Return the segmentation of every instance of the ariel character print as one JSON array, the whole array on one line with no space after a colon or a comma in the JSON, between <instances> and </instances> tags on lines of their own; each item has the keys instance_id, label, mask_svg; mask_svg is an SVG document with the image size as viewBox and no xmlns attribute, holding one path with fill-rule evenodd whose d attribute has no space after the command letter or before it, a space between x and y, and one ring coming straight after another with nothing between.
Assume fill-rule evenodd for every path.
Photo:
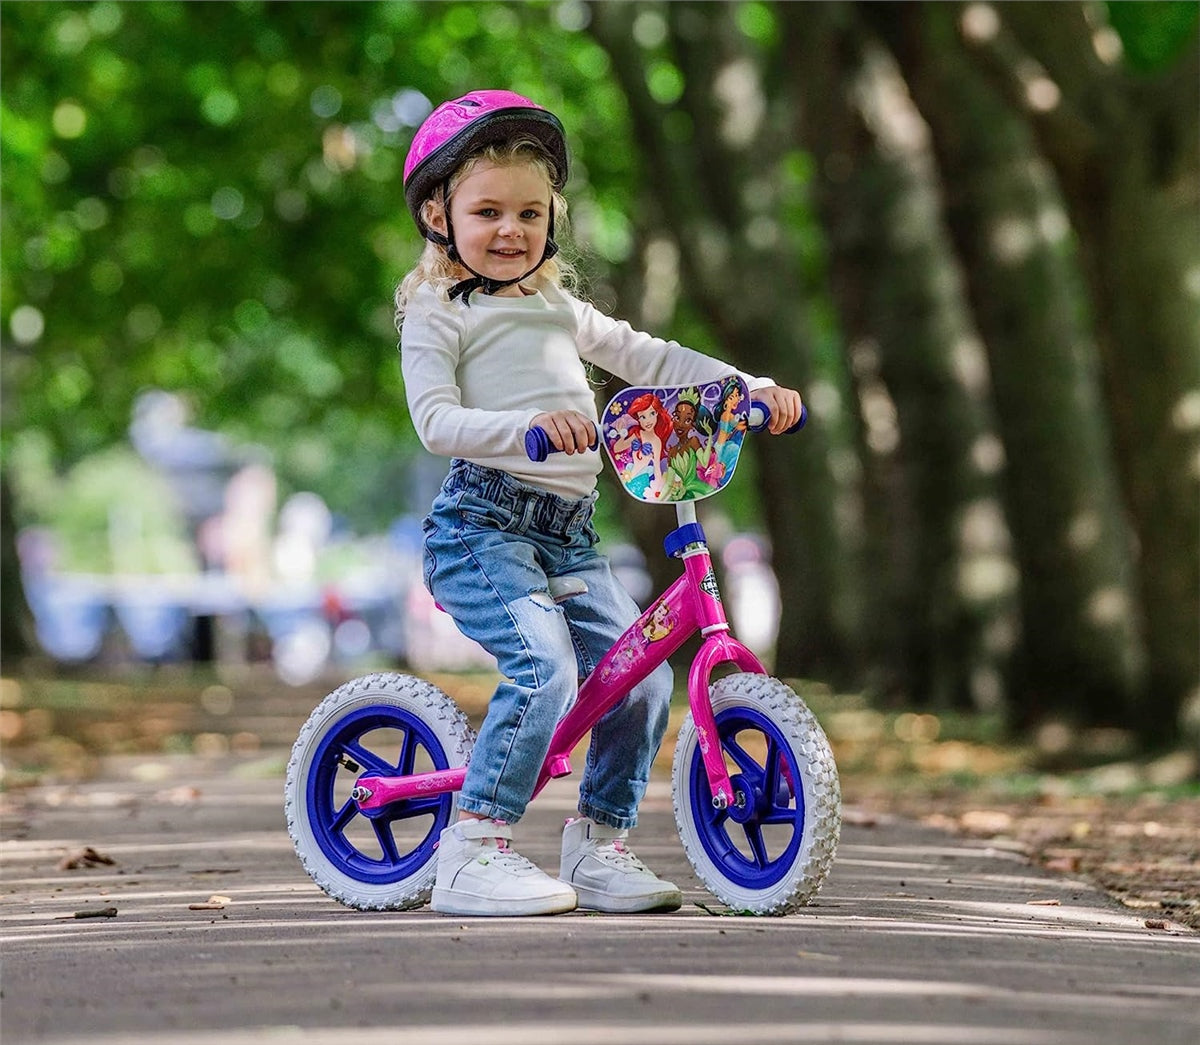
<instances>
[{"instance_id":1,"label":"ariel character print","mask_svg":"<svg viewBox=\"0 0 1200 1045\"><path fill-rule=\"evenodd\" d=\"M629 492L643 500L651 499L661 490L667 442L673 431L671 416L659 397L651 392L646 392L633 399L628 408L628 414L637 424L627 426L610 445L612 454L623 459L627 453L630 462L621 469L621 479Z\"/></svg>"}]
</instances>

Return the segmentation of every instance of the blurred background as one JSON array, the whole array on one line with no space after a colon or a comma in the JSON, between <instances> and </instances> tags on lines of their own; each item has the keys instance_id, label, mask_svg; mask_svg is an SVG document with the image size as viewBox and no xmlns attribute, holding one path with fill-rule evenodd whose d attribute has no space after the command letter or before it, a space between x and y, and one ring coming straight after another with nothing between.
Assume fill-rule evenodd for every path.
<instances>
[{"instance_id":1,"label":"blurred background","mask_svg":"<svg viewBox=\"0 0 1200 1045\"><path fill-rule=\"evenodd\" d=\"M401 199L401 168L411 134L436 103L478 87L512 88L556 111L569 130L571 248L599 308L802 390L813 418L801 437L750 441L739 482L701 510L719 554L734 625L780 674L894 713L919 732L949 716L976 716L1066 750L1082 736L1109 738L1108 753L1196 746L1200 735L1200 35L1197 3L715 3L117 2L0 4L2 210L2 672L10 682L200 672L215 714L251 668L294 687L396 664L427 672L487 671L489 664L431 605L420 583L420 522L446 467L420 450L406 415L391 297L421 247ZM674 519L602 487L601 530L634 595L644 601L672 570L658 543Z\"/></svg>"}]
</instances>

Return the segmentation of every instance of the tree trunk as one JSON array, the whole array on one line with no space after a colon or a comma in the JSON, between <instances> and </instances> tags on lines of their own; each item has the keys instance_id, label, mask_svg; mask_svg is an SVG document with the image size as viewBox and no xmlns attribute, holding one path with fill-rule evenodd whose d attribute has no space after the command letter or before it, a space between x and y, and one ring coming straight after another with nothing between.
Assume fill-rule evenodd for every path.
<instances>
[{"instance_id":1,"label":"tree trunk","mask_svg":"<svg viewBox=\"0 0 1200 1045\"><path fill-rule=\"evenodd\" d=\"M14 663L29 654L33 647L33 621L25 596L16 544L17 529L13 508L12 492L7 474L0 470L0 658L6 671L11 671Z\"/></svg>"},{"instance_id":2,"label":"tree trunk","mask_svg":"<svg viewBox=\"0 0 1200 1045\"><path fill-rule=\"evenodd\" d=\"M961 301L961 286L939 218L931 159L914 112L896 111L906 103L896 71L877 47L870 49L857 11L850 5L821 4L784 6L785 52L791 54L800 135L816 160L815 196L827 240L831 286L851 360L860 407L866 531L864 568L870 582L863 622L877 690L938 707L993 706L1003 698L1003 672L1010 645L1013 592L1003 516L997 504L999 462L985 451L992 444L985 369Z\"/></svg>"},{"instance_id":3,"label":"tree trunk","mask_svg":"<svg viewBox=\"0 0 1200 1045\"><path fill-rule=\"evenodd\" d=\"M1054 167L1079 244L1082 270L1088 284L1121 485L1139 549L1137 581L1144 618L1148 676L1136 721L1149 741L1164 742L1176 732L1183 703L1197 691L1200 664L1200 556L1196 553L1200 519L1197 460L1200 449L1200 301L1194 274L1200 261L1200 152L1197 147L1197 85L1200 81L1200 46L1193 36L1181 58L1164 70L1142 76L1098 56L1087 4L1061 3L1048 18L1037 4L1007 4L995 9L1002 18L971 33L971 41L1016 106L1026 110L1042 152Z\"/></svg>"},{"instance_id":4,"label":"tree trunk","mask_svg":"<svg viewBox=\"0 0 1200 1045\"><path fill-rule=\"evenodd\" d=\"M652 98L647 86L645 65L632 39L636 4L593 4L590 31L606 50L629 103L635 140L647 166L647 184L679 246L687 293L720 342L726 357L747 371L769 374L780 382L803 389L813 372L804 305L788 242L788 230L771 219L773 189L765 184L762 194L748 204L743 187L772 167L780 152L765 119L757 134L721 133L713 115L722 92L715 82L733 68L750 97L761 99L754 60L739 51L729 33L732 11L727 5L679 3L666 7L678 64L686 72L686 93L673 111ZM753 449L759 459L766 527L774 550L774 566L785 588L775 667L780 672L828 677L844 663L845 638L835 623L839 591L839 546L833 516L833 483L827 466L826 441L817 423L798 439L758 439ZM748 230L756 218L760 235Z\"/></svg>"},{"instance_id":5,"label":"tree trunk","mask_svg":"<svg viewBox=\"0 0 1200 1045\"><path fill-rule=\"evenodd\" d=\"M1092 342L1080 318L1082 289L1065 242L1068 230L1058 201L1024 126L967 61L953 26L957 11L948 5L905 4L870 9L871 18L884 32L900 62L917 103L929 125L942 176L948 224L963 262L974 314L987 348L1007 461L1006 503L1020 570L1022 637L1012 679L1017 722L1027 723L1052 713L1066 713L1087 722L1130 723L1143 661L1134 612L1130 543L1112 470L1110 433L1104 419Z\"/></svg>"}]
</instances>

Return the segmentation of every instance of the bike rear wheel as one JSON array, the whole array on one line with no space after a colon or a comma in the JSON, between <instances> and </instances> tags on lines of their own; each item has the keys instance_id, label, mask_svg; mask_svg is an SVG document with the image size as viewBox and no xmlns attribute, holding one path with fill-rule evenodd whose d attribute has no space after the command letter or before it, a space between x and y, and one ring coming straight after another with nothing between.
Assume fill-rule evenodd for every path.
<instances>
[{"instance_id":1,"label":"bike rear wheel","mask_svg":"<svg viewBox=\"0 0 1200 1045\"><path fill-rule=\"evenodd\" d=\"M350 794L357 778L368 772L391 776L451 768L466 764L475 736L461 710L444 692L422 679L400 674L376 674L346 683L324 699L307 720L295 742L287 770L285 800L288 829L304 869L326 893L350 907L367 910L406 909L427 902L436 872L435 848L441 832L456 816L456 794L446 793L394 802L375 810L360 810Z\"/></svg>"},{"instance_id":2,"label":"bike rear wheel","mask_svg":"<svg viewBox=\"0 0 1200 1045\"><path fill-rule=\"evenodd\" d=\"M744 672L719 679L710 689L719 742L736 792L744 801L724 809L715 809L695 725L689 713L680 729L673 765L673 796L676 822L687 856L703 882L716 897L733 909L759 914L784 914L812 901L830 870L838 842L841 818L840 787L835 763L825 734L801 698L779 679Z\"/></svg>"}]
</instances>

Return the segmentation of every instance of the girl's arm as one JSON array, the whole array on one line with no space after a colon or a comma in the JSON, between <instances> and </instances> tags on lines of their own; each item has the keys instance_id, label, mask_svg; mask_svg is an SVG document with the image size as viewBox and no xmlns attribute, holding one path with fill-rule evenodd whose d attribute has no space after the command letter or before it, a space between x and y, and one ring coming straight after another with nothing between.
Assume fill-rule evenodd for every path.
<instances>
[{"instance_id":1,"label":"girl's arm","mask_svg":"<svg viewBox=\"0 0 1200 1045\"><path fill-rule=\"evenodd\" d=\"M728 363L684 346L634 329L625 321L606 316L593 306L573 298L569 298L577 318L577 340L581 357L632 384L646 386L674 386L722 379L736 373L742 377L752 392L775 384L770 378L759 377L739 371Z\"/></svg>"},{"instance_id":2,"label":"girl's arm","mask_svg":"<svg viewBox=\"0 0 1200 1045\"><path fill-rule=\"evenodd\" d=\"M578 322L578 340L582 357L633 384L670 386L721 379L737 372L745 381L750 391L771 409L772 415L768 430L777 436L800 420L801 398L797 391L777 385L771 378L747 374L718 359L632 328L627 322L606 316L593 306L571 298Z\"/></svg>"},{"instance_id":3,"label":"girl's arm","mask_svg":"<svg viewBox=\"0 0 1200 1045\"><path fill-rule=\"evenodd\" d=\"M409 411L415 429L423 445L432 453L449 457L484 457L524 455L523 434L539 411L535 409L491 410L464 407L457 377L461 345L461 332L452 314L436 309L411 309L405 317L401 335L401 365Z\"/></svg>"}]
</instances>

